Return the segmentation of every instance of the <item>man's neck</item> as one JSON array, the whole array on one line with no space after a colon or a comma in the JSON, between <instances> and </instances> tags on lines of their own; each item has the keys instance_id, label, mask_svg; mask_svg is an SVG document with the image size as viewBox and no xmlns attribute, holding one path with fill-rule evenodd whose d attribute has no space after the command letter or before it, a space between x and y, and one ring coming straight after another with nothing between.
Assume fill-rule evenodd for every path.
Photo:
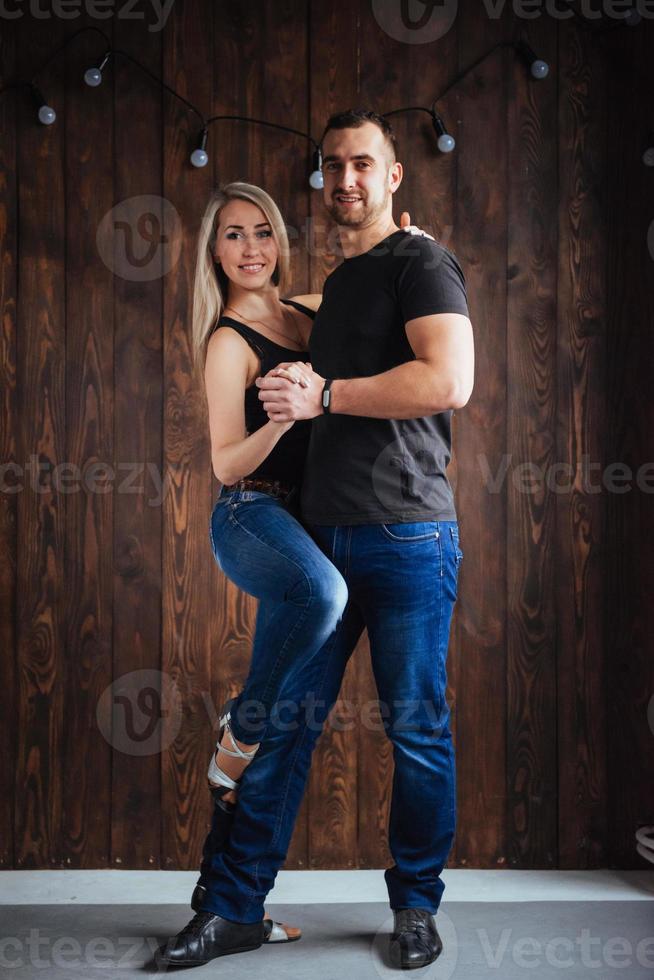
<instances>
[{"instance_id":1,"label":"man's neck","mask_svg":"<svg viewBox=\"0 0 654 980\"><path fill-rule=\"evenodd\" d=\"M368 251L399 228L395 223L391 214L385 214L368 226L361 228L354 228L344 225L338 226L339 241L344 258L351 258L364 253Z\"/></svg>"}]
</instances>

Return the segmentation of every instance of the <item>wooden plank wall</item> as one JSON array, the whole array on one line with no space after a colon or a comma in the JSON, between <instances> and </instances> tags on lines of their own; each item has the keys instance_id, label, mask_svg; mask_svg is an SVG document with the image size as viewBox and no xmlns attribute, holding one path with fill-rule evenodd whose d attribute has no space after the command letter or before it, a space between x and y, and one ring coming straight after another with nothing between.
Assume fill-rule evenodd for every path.
<instances>
[{"instance_id":1,"label":"wooden plank wall","mask_svg":"<svg viewBox=\"0 0 654 980\"><path fill-rule=\"evenodd\" d=\"M471 402L454 416L455 454L449 472L456 491L464 558L451 637L448 686L458 763L458 831L449 866L541 868L642 867L632 839L637 826L654 822L653 783L644 776L654 728L652 509L645 475L636 485L637 468L651 460L654 173L640 162L646 136L654 127L646 97L654 86L652 21L598 35L576 22L519 18L509 7L490 20L473 0L461 2L452 28L432 43L403 44L382 26L379 3L306 0L192 0L174 5L163 32L138 21L23 17L0 25L0 86L15 77L29 78L59 43L83 26L101 26L119 51L99 90L87 89L81 75L104 47L98 35L84 34L39 79L59 117L52 127L39 126L25 93L0 96L0 444L3 468L0 498L0 867L196 868L210 813L204 778L220 704L246 679L257 603L226 580L211 557L207 523L219 487L212 475L204 401L192 378L189 328L196 236L207 196L218 183L242 179L263 185L278 201L292 234L294 292L318 289L335 263L320 195L307 187L310 157L301 139L254 126L222 121L211 130L208 167L197 171L187 163L199 126L193 114L128 61L129 54L209 114L247 114L319 134L329 113L358 103L384 112L405 105L428 105L456 73L503 39L525 38L552 66L548 81L534 84L508 48L498 49L438 104L459 145L453 156L438 155L428 117L417 113L393 118L406 173L395 204L457 253L466 273L476 342L476 386ZM347 722L366 712L375 695L365 634L347 670L341 700L318 747L286 867L383 868L392 766L390 747L377 725ZM172 269L147 277L128 270L139 213L175 257ZM67 491L51 471L61 464L110 468L103 492ZM630 490L602 488L602 473L614 463L631 469ZM128 734L156 724L140 751ZM41 464L40 490L25 468ZM578 469L567 487L564 466Z\"/></svg>"}]
</instances>

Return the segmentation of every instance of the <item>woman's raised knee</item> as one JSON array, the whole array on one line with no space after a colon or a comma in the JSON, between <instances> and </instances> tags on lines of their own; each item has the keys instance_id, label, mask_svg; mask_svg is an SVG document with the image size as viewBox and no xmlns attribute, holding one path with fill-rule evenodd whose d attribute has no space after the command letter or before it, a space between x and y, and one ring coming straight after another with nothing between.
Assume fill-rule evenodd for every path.
<instances>
[{"instance_id":1,"label":"woman's raised knee","mask_svg":"<svg viewBox=\"0 0 654 980\"><path fill-rule=\"evenodd\" d=\"M346 607L349 596L347 584L339 571L335 568L327 575L317 575L316 579L320 584L317 593L326 611L334 617L340 619Z\"/></svg>"},{"instance_id":2,"label":"woman's raised knee","mask_svg":"<svg viewBox=\"0 0 654 980\"><path fill-rule=\"evenodd\" d=\"M340 572L333 565L328 568L316 568L305 574L302 584L298 583L294 597L310 601L313 610L323 618L335 622L342 616L348 601L348 590L346 582Z\"/></svg>"}]
</instances>

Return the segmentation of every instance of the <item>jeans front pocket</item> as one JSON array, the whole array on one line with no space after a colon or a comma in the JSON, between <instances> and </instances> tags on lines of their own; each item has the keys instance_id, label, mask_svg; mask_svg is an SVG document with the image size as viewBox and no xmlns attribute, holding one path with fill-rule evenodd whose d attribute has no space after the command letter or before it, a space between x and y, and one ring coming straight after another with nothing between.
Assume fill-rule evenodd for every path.
<instances>
[{"instance_id":1,"label":"jeans front pocket","mask_svg":"<svg viewBox=\"0 0 654 980\"><path fill-rule=\"evenodd\" d=\"M238 495L238 491L234 493L229 493L220 495L214 505L210 516L209 525L209 536L212 551L216 560L220 567L220 562L218 557L217 538L226 520L228 520L236 504L234 497Z\"/></svg>"}]
</instances>

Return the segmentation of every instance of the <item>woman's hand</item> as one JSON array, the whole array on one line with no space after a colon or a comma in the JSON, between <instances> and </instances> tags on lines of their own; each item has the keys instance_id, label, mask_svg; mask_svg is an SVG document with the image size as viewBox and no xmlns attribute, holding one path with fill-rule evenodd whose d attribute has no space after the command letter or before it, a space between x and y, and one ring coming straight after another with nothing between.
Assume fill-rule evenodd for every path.
<instances>
[{"instance_id":1,"label":"woman's hand","mask_svg":"<svg viewBox=\"0 0 654 980\"><path fill-rule=\"evenodd\" d=\"M310 376L312 372L312 368L309 363L301 362L282 362L269 371L265 377L284 377L295 384L299 384L303 387L308 387L310 383Z\"/></svg>"},{"instance_id":2,"label":"woman's hand","mask_svg":"<svg viewBox=\"0 0 654 980\"><path fill-rule=\"evenodd\" d=\"M435 240L433 236L421 229L417 226L410 223L410 217L409 212L404 211L400 218L400 229L414 235L431 238L431 240Z\"/></svg>"},{"instance_id":3,"label":"woman's hand","mask_svg":"<svg viewBox=\"0 0 654 980\"><path fill-rule=\"evenodd\" d=\"M255 384L259 390L259 397L270 419L274 421L283 421L312 419L323 412L321 400L325 379L312 369L311 365L304 362L281 362L265 376L255 379Z\"/></svg>"}]
</instances>

